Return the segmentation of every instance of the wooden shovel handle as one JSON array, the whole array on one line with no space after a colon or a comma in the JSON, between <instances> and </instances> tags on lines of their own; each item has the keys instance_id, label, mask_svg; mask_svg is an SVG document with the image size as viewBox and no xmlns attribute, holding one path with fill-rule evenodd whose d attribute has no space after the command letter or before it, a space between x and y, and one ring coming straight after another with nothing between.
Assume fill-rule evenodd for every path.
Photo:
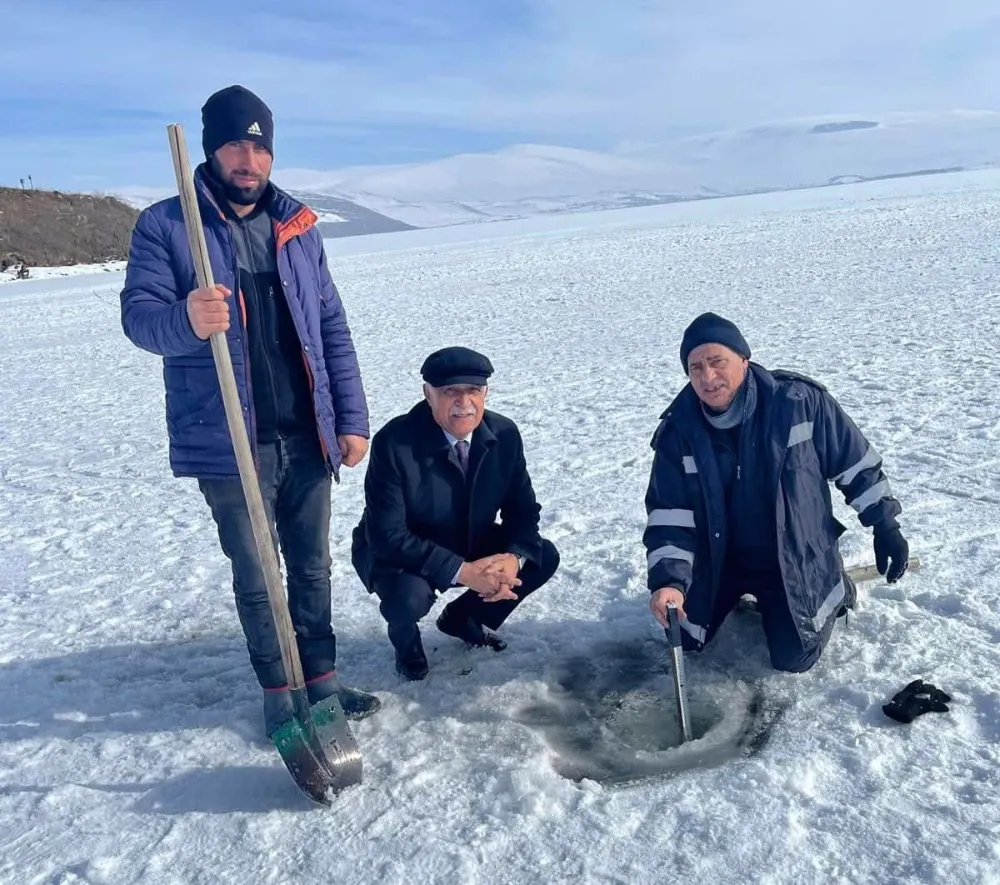
<instances>
[{"instance_id":1,"label":"wooden shovel handle","mask_svg":"<svg viewBox=\"0 0 1000 885\"><path fill-rule=\"evenodd\" d=\"M221 389L226 415L274 621L276 626L285 672L291 689L304 689L304 679L277 557L259 485L257 471L252 454L225 333L217 332L209 336ZM167 130L185 224L199 286L210 288L215 285L184 135L180 124L170 124Z\"/></svg>"},{"instance_id":2,"label":"wooden shovel handle","mask_svg":"<svg viewBox=\"0 0 1000 885\"><path fill-rule=\"evenodd\" d=\"M873 564L869 564L846 569L848 575L854 582L862 582L879 579L881 577L878 572L877 567ZM919 570L921 563L919 557L911 557L908 561L908 570L913 571Z\"/></svg>"}]
</instances>

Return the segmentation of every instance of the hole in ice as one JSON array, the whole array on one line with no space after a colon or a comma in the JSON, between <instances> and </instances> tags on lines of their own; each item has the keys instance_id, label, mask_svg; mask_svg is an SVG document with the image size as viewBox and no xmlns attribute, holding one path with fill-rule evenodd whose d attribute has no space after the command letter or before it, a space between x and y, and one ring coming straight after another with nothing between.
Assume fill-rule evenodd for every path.
<instances>
[{"instance_id":1,"label":"hole in ice","mask_svg":"<svg viewBox=\"0 0 1000 885\"><path fill-rule=\"evenodd\" d=\"M738 681L722 680L693 694L688 688L693 741L682 744L672 682L651 648L630 644L606 648L589 657L575 657L566 661L545 697L516 710L513 718L541 733L552 754L552 765L559 774L573 780L589 779L606 784L622 783L720 763L733 758L753 754L761 748L781 711L768 703L759 690Z\"/></svg>"}]
</instances>

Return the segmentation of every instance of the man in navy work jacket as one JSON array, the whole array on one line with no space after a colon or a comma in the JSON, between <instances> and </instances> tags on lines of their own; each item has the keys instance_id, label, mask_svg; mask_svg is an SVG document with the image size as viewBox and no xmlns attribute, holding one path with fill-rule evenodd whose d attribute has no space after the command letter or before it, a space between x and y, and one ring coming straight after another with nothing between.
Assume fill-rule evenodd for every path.
<instances>
[{"instance_id":1,"label":"man in navy work jacket","mask_svg":"<svg viewBox=\"0 0 1000 885\"><path fill-rule=\"evenodd\" d=\"M756 598L773 668L793 672L807 671L820 657L838 616L855 605L855 589L844 569L837 541L845 529L833 516L829 484L831 479L857 513L862 525L874 529L874 551L879 572L891 583L904 575L909 550L896 522L901 509L881 468L882 460L832 396L818 382L790 372L769 371L749 361L751 349L734 323L709 312L696 318L684 333L680 359L690 381L663 414L651 444L655 454L645 502L649 521L642 537L647 553L651 611L665 627L667 606L679 608L685 647L698 651L707 644L744 593Z\"/></svg>"},{"instance_id":2,"label":"man in navy work jacket","mask_svg":"<svg viewBox=\"0 0 1000 885\"><path fill-rule=\"evenodd\" d=\"M355 719L376 711L379 699L340 684L335 671L336 644L331 622L330 491L342 464L352 468L366 456L369 432L367 404L347 317L329 272L314 212L271 184L273 123L270 110L256 95L238 85L214 93L202 108L205 161L195 171L196 189L216 287L198 288L178 196L143 210L133 232L121 304L123 331L137 346L162 356L171 467L176 476L195 477L215 519L223 552L231 562L236 605L255 674L263 690L265 727L269 735L292 714L286 677L227 423L209 339L214 332L225 332L264 501L286 568L290 612L312 704L336 691L347 714Z\"/></svg>"},{"instance_id":3,"label":"man in navy work jacket","mask_svg":"<svg viewBox=\"0 0 1000 885\"><path fill-rule=\"evenodd\" d=\"M365 481L365 509L353 539L353 563L365 587L378 596L400 675L408 679L424 679L429 669L417 623L432 608L437 594L457 585L469 588L444 608L436 623L440 630L471 645L501 651L507 644L489 630L498 628L524 598L547 582L557 570L559 558L555 545L539 536L539 509L526 466L521 435L512 420L485 408L488 380L494 369L486 356L462 347L449 347L431 354L422 365L424 399L407 413L393 419L374 436Z\"/></svg>"}]
</instances>

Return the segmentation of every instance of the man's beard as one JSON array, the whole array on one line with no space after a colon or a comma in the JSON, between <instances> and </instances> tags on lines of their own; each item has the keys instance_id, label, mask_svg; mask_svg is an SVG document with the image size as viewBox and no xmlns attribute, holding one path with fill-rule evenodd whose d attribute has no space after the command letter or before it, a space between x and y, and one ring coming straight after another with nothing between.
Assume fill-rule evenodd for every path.
<instances>
[{"instance_id":1,"label":"man's beard","mask_svg":"<svg viewBox=\"0 0 1000 885\"><path fill-rule=\"evenodd\" d=\"M225 178L216 160L212 158L212 171L227 200L234 204L246 206L253 206L260 200L269 182L267 178L250 188L238 187Z\"/></svg>"}]
</instances>

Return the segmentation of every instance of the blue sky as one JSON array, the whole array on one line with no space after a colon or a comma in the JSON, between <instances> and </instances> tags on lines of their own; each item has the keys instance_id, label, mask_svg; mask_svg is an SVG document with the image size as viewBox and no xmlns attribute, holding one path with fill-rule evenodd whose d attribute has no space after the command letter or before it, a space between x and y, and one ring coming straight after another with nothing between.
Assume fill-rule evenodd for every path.
<instances>
[{"instance_id":1,"label":"blue sky","mask_svg":"<svg viewBox=\"0 0 1000 885\"><path fill-rule=\"evenodd\" d=\"M504 0L17 0L4 0L5 39L0 64L0 184L13 185L30 173L37 186L90 190L138 185L167 186L173 181L164 127L173 121L184 124L194 156L200 154L200 105L216 89L237 81L260 94L274 112L276 166L329 169L352 165L412 162L528 141L609 150L624 142L654 142L685 134L801 116L898 110L1000 109L1000 14L994 0L879 0L846 0L821 6L796 0Z\"/></svg>"}]
</instances>

